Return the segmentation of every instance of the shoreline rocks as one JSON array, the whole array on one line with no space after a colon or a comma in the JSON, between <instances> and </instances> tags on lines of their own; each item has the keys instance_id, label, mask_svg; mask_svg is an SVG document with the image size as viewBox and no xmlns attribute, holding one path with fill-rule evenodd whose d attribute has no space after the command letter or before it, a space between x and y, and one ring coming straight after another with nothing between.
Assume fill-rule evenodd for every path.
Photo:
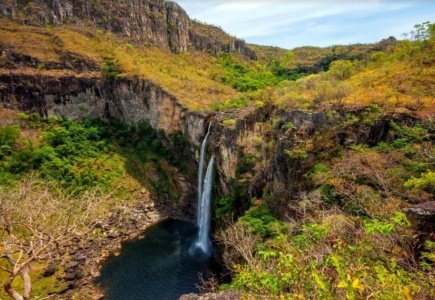
<instances>
[{"instance_id":1,"label":"shoreline rocks","mask_svg":"<svg viewBox=\"0 0 435 300\"><path fill-rule=\"evenodd\" d=\"M96 284L95 279L101 275L100 271L106 260L113 255L119 255L122 249L122 243L143 237L144 231L162 221L169 218L176 218L183 215L183 211L174 210L175 214L168 211L162 204L142 203L136 206L133 210L126 213L122 213L118 210L114 212L104 221L99 224L98 229L102 231L101 236L96 237L91 235L82 240L78 239L73 240L70 246L66 250L63 256L65 258L60 262L56 262L59 267L64 267L64 273L62 278L57 278L66 282L66 286L56 294L55 299L69 299L74 296L79 297L83 295L90 299L102 299L104 296L104 291ZM53 262L44 270L44 274L49 274L56 266Z\"/></svg>"}]
</instances>

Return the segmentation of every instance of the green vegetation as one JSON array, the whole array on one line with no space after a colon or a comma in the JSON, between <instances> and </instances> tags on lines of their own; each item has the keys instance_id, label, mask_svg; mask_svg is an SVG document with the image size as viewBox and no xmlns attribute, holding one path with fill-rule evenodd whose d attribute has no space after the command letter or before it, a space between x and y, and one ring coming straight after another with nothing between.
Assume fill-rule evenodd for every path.
<instances>
[{"instance_id":1,"label":"green vegetation","mask_svg":"<svg viewBox=\"0 0 435 300\"><path fill-rule=\"evenodd\" d=\"M151 201L150 196L155 195L161 201L177 201L180 193L176 173L187 168L171 153L183 154L186 141L178 133L169 137L173 146L172 150L165 149L159 141L164 138L148 124L127 125L116 120L104 121L87 119L80 122L64 119L51 118L47 120L42 119L38 114L10 113L0 110L0 114L5 115L14 120L14 125L0 125L0 204L3 212L19 219L23 227L18 225L11 227L14 235L26 242L31 235L26 226L36 226L44 235L51 234L62 237L64 225L70 224L74 230L83 226L85 232L89 231L84 222L80 221L86 211L86 222L95 222L95 219L104 220L121 207L128 207ZM47 278L41 275L47 263L45 259L36 259L31 265L30 276L33 284L32 297L46 297L48 293L65 288L65 282L56 278L62 276L63 268L59 267L55 275ZM0 245L0 258L7 247L15 247L14 240L8 239L4 226L0 230L0 237L5 244ZM17 278L13 283L13 287L22 290L22 282ZM0 270L0 282L6 282L7 273ZM89 233L93 239L100 238L98 230ZM98 203L98 209L87 211L94 201ZM0 267L10 267L5 260L0 260ZM7 298L6 294L0 289L0 298ZM32 236L37 246L40 236ZM73 220L79 220L80 227L74 226ZM38 211L40 216L31 214ZM72 237L66 236L66 242Z\"/></svg>"},{"instance_id":2,"label":"green vegetation","mask_svg":"<svg viewBox=\"0 0 435 300\"><path fill-rule=\"evenodd\" d=\"M220 58L220 63L224 70L222 77L223 82L231 86L241 92L245 92L256 91L271 86L273 86L284 80L293 80L298 79L302 75L293 70L290 70L285 67L286 61L272 60L267 64L258 63L254 64L237 57L238 56L227 54L222 54Z\"/></svg>"},{"instance_id":3,"label":"green vegetation","mask_svg":"<svg viewBox=\"0 0 435 300\"><path fill-rule=\"evenodd\" d=\"M112 80L116 79L119 76L120 72L119 66L118 66L114 60L110 59L106 60L103 66L102 70L104 77L108 80Z\"/></svg>"},{"instance_id":4,"label":"green vegetation","mask_svg":"<svg viewBox=\"0 0 435 300\"><path fill-rule=\"evenodd\" d=\"M272 47L251 46L260 58L254 62L236 54L187 52L176 55L159 49L128 44L111 33L83 27L78 30L72 26L41 28L0 21L0 46L35 60L37 68L15 68L14 72L33 73L59 77L66 75L97 77L110 81L120 78L140 78L151 80L176 97L184 107L200 111L238 109L249 106L275 108L267 111L269 116L279 110L313 110L326 112L329 127L312 136L291 122L275 119L258 125L262 136L249 136L248 146L240 151L234 178L229 184L229 195L219 195L214 202L215 223L221 231L216 237L224 249L224 260L233 280L220 289L234 288L249 295L294 299L394 299L433 298L434 242L426 236L418 234L402 210L407 207L432 200L435 192L435 178L433 166L433 112L435 93L435 25L428 22L417 25L404 41L389 39L373 45L336 46L327 48L303 47L289 51ZM3 195L19 188L21 182L32 176L65 192L76 201L94 188L112 197L103 207L111 207L114 201L134 199L144 189L164 199L176 199L179 193L175 176L178 171L188 172L180 157L188 145L180 133L166 138L147 124L125 125L115 120L101 121L42 120L40 116L21 114L12 125L0 125L0 185ZM386 115L394 119L385 123L389 135L378 144L355 144ZM214 36L222 42L228 42L229 37L220 29L193 22L195 32L204 37ZM70 56L87 64L90 71L63 69ZM35 272L35 291L43 291L48 283ZM224 127L234 129L238 123L237 117L222 120ZM173 146L173 151L162 149L163 138ZM257 179L258 170L273 170ZM258 190L251 190L251 183L258 181ZM0 60L2 66L7 58L2 52ZM279 136L281 128L285 136Z\"/></svg>"},{"instance_id":5,"label":"green vegetation","mask_svg":"<svg viewBox=\"0 0 435 300\"><path fill-rule=\"evenodd\" d=\"M88 120L79 123L69 120L50 119L49 121L41 121L37 115L28 116L21 114L21 126L0 126L0 149L2 150L0 158L0 185L12 185L19 179L34 171L41 178L56 182L66 190L75 193L80 193L89 189L97 187L109 192L116 188L127 167L132 176L137 176L136 172L145 172L140 168L154 168L160 178L159 182L165 186L154 187L160 193L169 192L168 178L165 174L166 163L162 164L159 160L164 159L173 163L177 162L168 150L163 150L157 133L146 123L130 126L115 121L107 122ZM25 131L31 129L37 136L36 140L26 136ZM142 167L130 167L130 160L139 162Z\"/></svg>"},{"instance_id":6,"label":"green vegetation","mask_svg":"<svg viewBox=\"0 0 435 300\"><path fill-rule=\"evenodd\" d=\"M379 117L379 106L370 106L362 111L330 114L337 124L313 137L298 136L296 144L289 149L282 149L285 158L289 160L290 180L298 189L301 176L308 194L297 200L284 198L277 184L271 189L265 188L262 198L245 200L252 206L241 211L231 196L225 198L225 212L232 204L235 223L221 229L217 236L223 248L226 265L232 273L232 282L220 286L220 290L233 289L240 290L246 298L263 296L280 299L361 299L369 297L376 299L410 299L435 296L432 287L434 258L433 253L434 245L428 233L419 237L414 226L401 209L433 199L434 188L433 155L431 136L433 124L430 120L411 120L399 118L387 124L390 130L387 140L376 145L352 144L344 148L335 144L333 137L339 129L345 127L349 130L358 126L372 126ZM257 164L254 160L254 164L238 173L235 182L241 182ZM287 135L294 125L290 123L282 126ZM246 154L246 160L251 161L252 154Z\"/></svg>"},{"instance_id":7,"label":"green vegetation","mask_svg":"<svg viewBox=\"0 0 435 300\"><path fill-rule=\"evenodd\" d=\"M243 216L239 218L239 221L247 225L247 227L252 233L257 234L264 238L273 236L277 234L285 228L282 223L277 220L272 214L269 208L264 205L260 205L262 206L255 207L247 211Z\"/></svg>"},{"instance_id":8,"label":"green vegetation","mask_svg":"<svg viewBox=\"0 0 435 300\"><path fill-rule=\"evenodd\" d=\"M383 111L390 111L402 107L416 111L430 110L433 105L433 77L434 59L433 50L435 39L433 31L433 24L424 23L416 26L416 32L411 33L408 40L397 41L392 44L384 51L373 51L368 54L353 56L332 55L328 60L327 67L322 67L319 73L303 77L295 81L283 81L275 88L265 91L262 97L268 101L285 108L316 109L328 109L340 107L353 108L369 107L375 105ZM295 62L298 62L298 54L295 54Z\"/></svg>"}]
</instances>

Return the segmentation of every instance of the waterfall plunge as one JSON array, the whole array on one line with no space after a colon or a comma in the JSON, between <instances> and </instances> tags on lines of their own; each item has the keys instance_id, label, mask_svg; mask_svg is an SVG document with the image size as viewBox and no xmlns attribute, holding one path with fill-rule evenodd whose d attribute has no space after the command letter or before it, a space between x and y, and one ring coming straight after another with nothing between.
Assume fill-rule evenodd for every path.
<instances>
[{"instance_id":1,"label":"waterfall plunge","mask_svg":"<svg viewBox=\"0 0 435 300\"><path fill-rule=\"evenodd\" d=\"M208 131L202 143L201 148L199 164L198 177L198 197L197 220L197 224L199 229L198 238L196 246L202 250L205 254L209 254L210 245L209 234L210 230L211 216L211 195L213 175L214 158L211 159L207 168L206 175L203 181L203 177L205 155L207 143L211 128L211 123L208 128Z\"/></svg>"},{"instance_id":2,"label":"waterfall plunge","mask_svg":"<svg viewBox=\"0 0 435 300\"><path fill-rule=\"evenodd\" d=\"M200 208L200 212L198 224L199 230L197 246L206 254L209 254L211 243L209 237L211 221L211 200L212 186L213 176L214 158L211 158L209 163L204 181L203 191L201 199Z\"/></svg>"},{"instance_id":3,"label":"waterfall plunge","mask_svg":"<svg viewBox=\"0 0 435 300\"><path fill-rule=\"evenodd\" d=\"M202 143L201 147L199 163L198 176L197 182L198 196L197 218L197 223L199 227L201 213L200 212L201 202L203 187L203 178L204 164L206 149L207 143L211 128L211 122L210 124L207 133Z\"/></svg>"}]
</instances>

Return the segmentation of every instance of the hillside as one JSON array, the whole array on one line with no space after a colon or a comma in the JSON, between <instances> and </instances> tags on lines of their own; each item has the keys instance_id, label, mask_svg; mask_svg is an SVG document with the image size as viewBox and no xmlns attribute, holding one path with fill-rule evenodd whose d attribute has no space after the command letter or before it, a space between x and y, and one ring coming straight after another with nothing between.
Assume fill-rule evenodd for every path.
<instances>
[{"instance_id":1,"label":"hillside","mask_svg":"<svg viewBox=\"0 0 435 300\"><path fill-rule=\"evenodd\" d=\"M302 47L291 50L248 44L217 27L192 20L176 3L160 0L118 1L46 0L28 1L0 0L0 281L4 287L0 292L0 299L97 299L110 292L97 284L105 263L122 253L126 241L133 242L164 219L196 220L200 150L204 148L204 161L214 162L210 186L213 197L212 232L217 268L210 277L198 279L199 291L225 299L430 299L434 298L434 194L435 32L434 23L417 24L406 40L389 38L373 44L338 45L324 48ZM200 299L194 293L183 299Z\"/></svg>"}]
</instances>

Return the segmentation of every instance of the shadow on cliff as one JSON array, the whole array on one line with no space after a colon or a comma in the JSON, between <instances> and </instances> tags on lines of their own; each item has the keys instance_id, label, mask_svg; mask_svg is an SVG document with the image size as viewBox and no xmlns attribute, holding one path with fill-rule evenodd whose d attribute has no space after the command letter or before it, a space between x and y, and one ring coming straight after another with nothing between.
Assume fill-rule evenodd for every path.
<instances>
[{"instance_id":1,"label":"shadow on cliff","mask_svg":"<svg viewBox=\"0 0 435 300\"><path fill-rule=\"evenodd\" d=\"M109 132L107 133L112 141L112 150L121 156L124 162L124 169L133 179L139 183L142 188L141 193L144 194L149 191L152 200L158 205L155 207L172 217L179 218L189 218L193 217L194 207L195 191L194 187L196 166L195 165L194 156L188 143L181 133L174 134L167 136L162 132L157 132L146 122L135 125L128 125L116 120L110 120Z\"/></svg>"}]
</instances>

